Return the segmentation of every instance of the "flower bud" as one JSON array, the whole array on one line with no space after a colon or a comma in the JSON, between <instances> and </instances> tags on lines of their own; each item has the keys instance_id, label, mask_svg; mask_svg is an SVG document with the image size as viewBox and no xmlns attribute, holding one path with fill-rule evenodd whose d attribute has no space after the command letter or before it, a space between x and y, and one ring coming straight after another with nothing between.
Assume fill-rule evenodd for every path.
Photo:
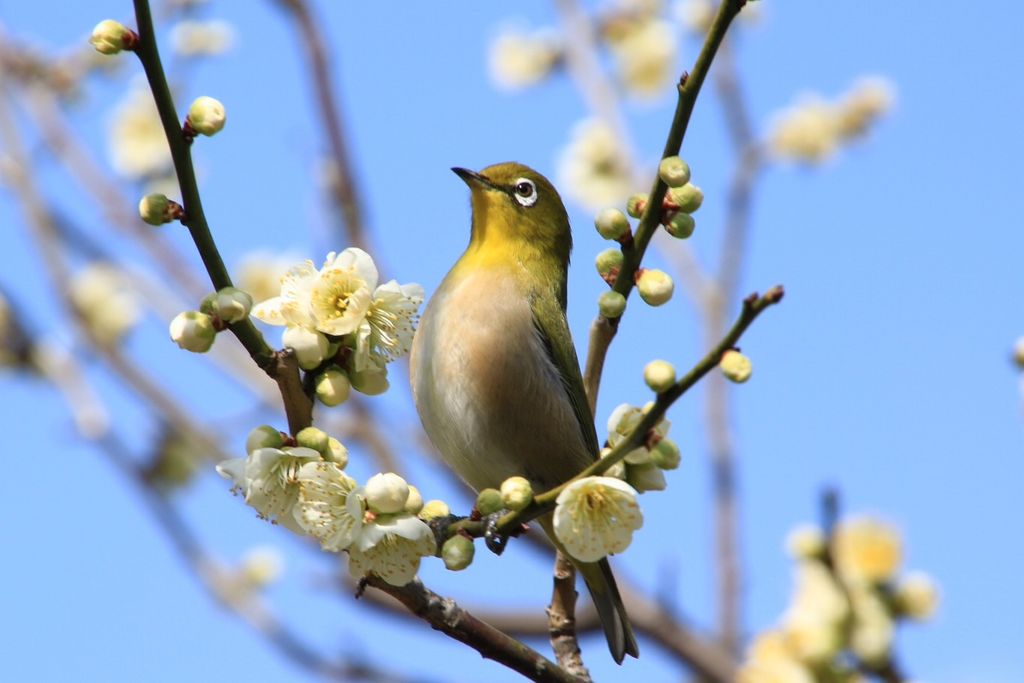
<instances>
[{"instance_id":1,"label":"flower bud","mask_svg":"<svg viewBox=\"0 0 1024 683\"><path fill-rule=\"evenodd\" d=\"M643 269L636 283L640 297L648 304L652 306L660 306L671 299L674 289L673 279L665 272L654 269Z\"/></svg>"},{"instance_id":2,"label":"flower bud","mask_svg":"<svg viewBox=\"0 0 1024 683\"><path fill-rule=\"evenodd\" d=\"M253 299L248 293L235 287L225 287L216 292L210 303L212 313L225 323L232 324L243 321L248 317L253 305Z\"/></svg>"},{"instance_id":3,"label":"flower bud","mask_svg":"<svg viewBox=\"0 0 1024 683\"><path fill-rule=\"evenodd\" d=\"M640 493L656 490L665 490L667 483L664 474L658 466L652 463L636 465L631 464L626 466L626 482Z\"/></svg>"},{"instance_id":4,"label":"flower bud","mask_svg":"<svg viewBox=\"0 0 1024 683\"><path fill-rule=\"evenodd\" d=\"M170 337L180 348L197 353L204 353L212 347L216 336L216 331L211 316L197 311L187 311L178 314L171 322L169 326Z\"/></svg>"},{"instance_id":5,"label":"flower bud","mask_svg":"<svg viewBox=\"0 0 1024 683\"><path fill-rule=\"evenodd\" d=\"M821 529L808 523L795 528L787 535L785 543L787 551L796 560L810 560L824 557L826 546L826 541Z\"/></svg>"},{"instance_id":6,"label":"flower bud","mask_svg":"<svg viewBox=\"0 0 1024 683\"><path fill-rule=\"evenodd\" d=\"M672 364L662 360L655 360L648 363L644 369L644 381L652 390L659 394L667 390L673 386L676 380L676 371Z\"/></svg>"},{"instance_id":7,"label":"flower bud","mask_svg":"<svg viewBox=\"0 0 1024 683\"><path fill-rule=\"evenodd\" d=\"M595 220L595 225L599 233L604 239L611 240L617 240L630 232L630 224L626 216L619 210L615 208L607 208L599 212Z\"/></svg>"},{"instance_id":8,"label":"flower bud","mask_svg":"<svg viewBox=\"0 0 1024 683\"><path fill-rule=\"evenodd\" d=\"M751 360L735 349L731 349L723 354L719 364L719 366L724 376L731 381L737 383L743 383L747 381L751 375L752 371Z\"/></svg>"},{"instance_id":9,"label":"flower bud","mask_svg":"<svg viewBox=\"0 0 1024 683\"><path fill-rule=\"evenodd\" d=\"M482 515L486 516L497 512L503 509L504 505L501 493L497 489L491 488L485 488L479 492L475 506L477 511Z\"/></svg>"},{"instance_id":10,"label":"flower bud","mask_svg":"<svg viewBox=\"0 0 1024 683\"><path fill-rule=\"evenodd\" d=\"M691 214L699 209L702 204L704 198L702 190L697 186L691 183L687 183L679 187L671 188L669 191L672 202L678 206L679 211L687 214Z\"/></svg>"},{"instance_id":11,"label":"flower bud","mask_svg":"<svg viewBox=\"0 0 1024 683\"><path fill-rule=\"evenodd\" d=\"M677 156L672 156L662 159L659 165L659 176L663 182L671 188L681 187L689 182L691 174L690 169L687 163Z\"/></svg>"},{"instance_id":12,"label":"flower bud","mask_svg":"<svg viewBox=\"0 0 1024 683\"><path fill-rule=\"evenodd\" d=\"M905 576L895 589L894 602L898 613L910 619L920 621L926 620L933 616L937 608L939 599L937 586L930 576L922 572L911 572Z\"/></svg>"},{"instance_id":13,"label":"flower bud","mask_svg":"<svg viewBox=\"0 0 1024 683\"><path fill-rule=\"evenodd\" d=\"M150 225L159 226L174 221L174 210L171 208L176 205L166 195L158 193L145 195L140 201L138 207L140 216L144 222Z\"/></svg>"},{"instance_id":14,"label":"flower bud","mask_svg":"<svg viewBox=\"0 0 1024 683\"><path fill-rule=\"evenodd\" d=\"M397 513L403 510L409 497L409 486L403 478L393 473L378 473L369 479L364 488L367 505L373 512L385 514Z\"/></svg>"},{"instance_id":15,"label":"flower bud","mask_svg":"<svg viewBox=\"0 0 1024 683\"><path fill-rule=\"evenodd\" d=\"M662 438L650 452L652 462L658 467L663 470L672 470L677 469L681 461L680 451L677 444L669 438Z\"/></svg>"},{"instance_id":16,"label":"flower bud","mask_svg":"<svg viewBox=\"0 0 1024 683\"><path fill-rule=\"evenodd\" d=\"M627 202L627 214L634 218L641 218L646 208L649 199L647 193L638 193L631 196Z\"/></svg>"},{"instance_id":17,"label":"flower bud","mask_svg":"<svg viewBox=\"0 0 1024 683\"><path fill-rule=\"evenodd\" d=\"M472 562L475 552L475 546L472 540L460 534L457 534L446 541L442 547L441 555L447 569L454 571L459 571L468 567Z\"/></svg>"},{"instance_id":18,"label":"flower bud","mask_svg":"<svg viewBox=\"0 0 1024 683\"><path fill-rule=\"evenodd\" d=\"M415 486L409 485L408 488L408 496L404 508L405 512L413 515L417 515L424 509L424 502L421 494Z\"/></svg>"},{"instance_id":19,"label":"flower bud","mask_svg":"<svg viewBox=\"0 0 1024 683\"><path fill-rule=\"evenodd\" d=\"M189 109L187 117L187 122L196 133L208 136L212 136L222 130L226 121L226 114L222 103L214 98L206 96L202 96L195 99Z\"/></svg>"},{"instance_id":20,"label":"flower bud","mask_svg":"<svg viewBox=\"0 0 1024 683\"><path fill-rule=\"evenodd\" d=\"M349 379L353 388L363 394L372 396L381 394L388 390L389 386L386 367L373 367L359 372L352 371L349 375Z\"/></svg>"},{"instance_id":21,"label":"flower bud","mask_svg":"<svg viewBox=\"0 0 1024 683\"><path fill-rule=\"evenodd\" d=\"M418 516L422 519L428 521L439 518L450 516L450 507L442 500L435 499L427 502L420 511Z\"/></svg>"},{"instance_id":22,"label":"flower bud","mask_svg":"<svg viewBox=\"0 0 1024 683\"><path fill-rule=\"evenodd\" d=\"M621 268L623 261L623 254L621 250L617 248L608 248L598 253L595 261L595 265L599 274L605 279L612 274L615 269Z\"/></svg>"},{"instance_id":23,"label":"flower bud","mask_svg":"<svg viewBox=\"0 0 1024 683\"><path fill-rule=\"evenodd\" d=\"M136 35L132 31L122 24L114 20L107 19L97 24L93 30L89 42L99 53L106 55L113 55L127 49L131 49L135 45Z\"/></svg>"},{"instance_id":24,"label":"flower bud","mask_svg":"<svg viewBox=\"0 0 1024 683\"><path fill-rule=\"evenodd\" d=\"M333 437L329 437L327 450L322 453L324 460L337 464L339 468L343 469L347 466L349 457L347 448L337 439Z\"/></svg>"},{"instance_id":25,"label":"flower bud","mask_svg":"<svg viewBox=\"0 0 1024 683\"><path fill-rule=\"evenodd\" d=\"M329 342L323 334L315 330L297 326L288 326L282 336L282 342L285 347L291 348L294 352L299 365L303 370L309 370L318 366L325 358L328 350Z\"/></svg>"},{"instance_id":26,"label":"flower bud","mask_svg":"<svg viewBox=\"0 0 1024 683\"><path fill-rule=\"evenodd\" d=\"M621 317L626 307L626 300L623 295L615 291L608 291L603 293L599 298L599 311L601 316L608 319L615 319Z\"/></svg>"},{"instance_id":27,"label":"flower bud","mask_svg":"<svg viewBox=\"0 0 1024 683\"><path fill-rule=\"evenodd\" d=\"M673 237L680 239L687 239L693 234L695 227L695 221L691 215L682 211L675 211L668 220L665 226L665 231Z\"/></svg>"},{"instance_id":28,"label":"flower bud","mask_svg":"<svg viewBox=\"0 0 1024 683\"><path fill-rule=\"evenodd\" d=\"M626 475L625 463L620 460L620 461L606 469L603 476L612 477L625 481ZM606 447L600 451L600 458L605 458L612 452L612 448Z\"/></svg>"},{"instance_id":29,"label":"flower bud","mask_svg":"<svg viewBox=\"0 0 1024 683\"><path fill-rule=\"evenodd\" d=\"M310 426L301 430L295 435L295 439L298 446L312 449L322 455L328 451L330 438L328 434L318 428Z\"/></svg>"},{"instance_id":30,"label":"flower bud","mask_svg":"<svg viewBox=\"0 0 1024 683\"><path fill-rule=\"evenodd\" d=\"M514 511L522 510L532 502L533 496L532 488L530 482L522 476L514 476L505 480L501 485L500 491L504 507Z\"/></svg>"},{"instance_id":31,"label":"flower bud","mask_svg":"<svg viewBox=\"0 0 1024 683\"><path fill-rule=\"evenodd\" d=\"M279 431L270 425L262 425L251 430L246 439L246 453L251 454L258 449L265 448L271 448L278 449L282 447L284 443L283 437Z\"/></svg>"},{"instance_id":32,"label":"flower bud","mask_svg":"<svg viewBox=\"0 0 1024 683\"><path fill-rule=\"evenodd\" d=\"M327 406L336 406L346 401L349 397L351 390L351 384L347 374L336 366L332 366L317 376L316 383L316 394L318 399Z\"/></svg>"}]
</instances>

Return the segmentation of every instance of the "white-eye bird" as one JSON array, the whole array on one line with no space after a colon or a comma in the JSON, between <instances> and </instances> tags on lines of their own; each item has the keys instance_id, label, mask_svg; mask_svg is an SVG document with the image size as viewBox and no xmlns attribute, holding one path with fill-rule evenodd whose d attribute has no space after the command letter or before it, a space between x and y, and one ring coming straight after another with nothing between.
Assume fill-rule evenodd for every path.
<instances>
[{"instance_id":1,"label":"white-eye bird","mask_svg":"<svg viewBox=\"0 0 1024 683\"><path fill-rule=\"evenodd\" d=\"M575 476L598 457L599 444L565 314L568 267L572 242L567 212L555 188L543 175L519 163L493 164L479 173L460 168L452 169L471 187L472 223L470 244L444 279L424 311L411 350L411 376L414 399L426 433L449 466L473 489L498 488L506 478L518 475L527 478L538 494ZM606 557L595 563L574 562L592 595L614 659L620 664L626 654L637 656L639 650ZM553 541L550 513L538 520Z\"/></svg>"}]
</instances>

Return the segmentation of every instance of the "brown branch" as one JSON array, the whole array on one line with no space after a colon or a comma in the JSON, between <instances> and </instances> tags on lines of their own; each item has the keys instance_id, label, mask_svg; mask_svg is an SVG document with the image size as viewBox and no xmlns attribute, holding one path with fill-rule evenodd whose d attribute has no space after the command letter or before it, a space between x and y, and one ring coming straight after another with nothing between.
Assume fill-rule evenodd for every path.
<instances>
[{"instance_id":1,"label":"brown branch","mask_svg":"<svg viewBox=\"0 0 1024 683\"><path fill-rule=\"evenodd\" d=\"M369 575L359 586L370 586L386 593L399 600L409 611L430 624L433 628L458 641L470 646L484 657L502 664L531 680L541 683L584 683L581 679L571 674L525 644L504 633L460 607L451 598L445 598L428 589L417 579L402 587L393 586L373 575Z\"/></svg>"},{"instance_id":2,"label":"brown branch","mask_svg":"<svg viewBox=\"0 0 1024 683\"><path fill-rule=\"evenodd\" d=\"M556 551L553 575L553 587L551 603L547 610L549 635L551 644L558 663L562 668L582 681L591 682L590 674L583 662L576 632L575 608L578 595L575 587L576 573L575 568L566 556L560 551Z\"/></svg>"}]
</instances>

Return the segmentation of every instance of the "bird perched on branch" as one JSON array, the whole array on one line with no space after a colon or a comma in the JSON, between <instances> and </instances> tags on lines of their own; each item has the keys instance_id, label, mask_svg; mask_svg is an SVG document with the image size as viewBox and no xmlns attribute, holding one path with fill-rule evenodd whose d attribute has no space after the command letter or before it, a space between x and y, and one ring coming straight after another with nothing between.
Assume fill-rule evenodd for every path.
<instances>
[{"instance_id":1,"label":"bird perched on branch","mask_svg":"<svg viewBox=\"0 0 1024 683\"><path fill-rule=\"evenodd\" d=\"M478 173L462 168L451 169L471 187L472 226L469 246L444 279L425 310L414 340L411 358L412 387L419 416L431 441L454 471L473 489L497 488L510 476L524 476L539 493L573 478L598 457L599 445L565 313L568 265L572 243L568 216L556 189L543 175L519 163L500 163ZM637 656L638 648L606 557L594 563L574 562L593 598L614 659L620 663L626 654ZM538 519L552 540L551 514Z\"/></svg>"}]
</instances>

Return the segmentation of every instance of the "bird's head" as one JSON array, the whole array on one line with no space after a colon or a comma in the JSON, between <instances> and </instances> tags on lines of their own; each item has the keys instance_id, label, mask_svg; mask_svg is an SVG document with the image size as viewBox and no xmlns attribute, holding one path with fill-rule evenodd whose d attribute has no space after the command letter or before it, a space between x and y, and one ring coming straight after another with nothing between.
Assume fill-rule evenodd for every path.
<instances>
[{"instance_id":1,"label":"bird's head","mask_svg":"<svg viewBox=\"0 0 1024 683\"><path fill-rule=\"evenodd\" d=\"M451 169L470 186L472 194L472 226L471 247L493 253L497 256L521 258L525 255L544 255L552 258L563 267L567 266L572 245L571 235L567 212L557 191L548 179L538 172L520 163L506 162L487 167L478 173L460 167Z\"/></svg>"}]
</instances>

